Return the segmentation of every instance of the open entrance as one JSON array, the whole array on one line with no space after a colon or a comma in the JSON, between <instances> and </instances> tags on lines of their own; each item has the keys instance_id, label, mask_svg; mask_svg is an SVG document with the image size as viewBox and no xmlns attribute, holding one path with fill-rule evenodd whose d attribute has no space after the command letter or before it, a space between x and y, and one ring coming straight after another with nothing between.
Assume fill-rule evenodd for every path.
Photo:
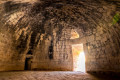
<instances>
[{"instance_id":1,"label":"open entrance","mask_svg":"<svg viewBox=\"0 0 120 80\"><path fill-rule=\"evenodd\" d=\"M31 70L31 58L26 58L25 63L25 68L23 69L27 70Z\"/></svg>"},{"instance_id":2,"label":"open entrance","mask_svg":"<svg viewBox=\"0 0 120 80\"><path fill-rule=\"evenodd\" d=\"M85 72L85 57L83 48L83 44L75 44L77 45L72 45L72 49L73 59L73 71L78 71Z\"/></svg>"}]
</instances>

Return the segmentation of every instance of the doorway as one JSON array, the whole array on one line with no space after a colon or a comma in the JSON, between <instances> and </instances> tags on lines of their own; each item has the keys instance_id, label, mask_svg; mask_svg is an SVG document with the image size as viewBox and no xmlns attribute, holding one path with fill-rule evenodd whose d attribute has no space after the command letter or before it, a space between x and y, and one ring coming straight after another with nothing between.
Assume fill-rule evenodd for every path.
<instances>
[{"instance_id":1,"label":"doorway","mask_svg":"<svg viewBox=\"0 0 120 80\"><path fill-rule=\"evenodd\" d=\"M27 70L31 70L31 61L32 63L31 58L26 58L25 63L25 68L23 69Z\"/></svg>"},{"instance_id":2,"label":"doorway","mask_svg":"<svg viewBox=\"0 0 120 80\"><path fill-rule=\"evenodd\" d=\"M77 45L72 45L72 49L73 59L73 71L78 71L85 72L85 56L83 48L83 44L75 44Z\"/></svg>"}]
</instances>

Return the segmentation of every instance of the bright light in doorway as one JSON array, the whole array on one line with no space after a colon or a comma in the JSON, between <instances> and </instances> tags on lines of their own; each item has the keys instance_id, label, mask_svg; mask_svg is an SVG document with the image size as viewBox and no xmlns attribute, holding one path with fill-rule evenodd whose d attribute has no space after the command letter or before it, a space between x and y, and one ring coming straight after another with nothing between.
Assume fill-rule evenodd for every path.
<instances>
[{"instance_id":1,"label":"bright light in doorway","mask_svg":"<svg viewBox=\"0 0 120 80\"><path fill-rule=\"evenodd\" d=\"M85 56L83 48L83 44L76 44L78 45L74 45L72 46L73 58L73 69L74 71L78 71L85 72Z\"/></svg>"},{"instance_id":2,"label":"bright light in doorway","mask_svg":"<svg viewBox=\"0 0 120 80\"><path fill-rule=\"evenodd\" d=\"M77 71L85 72L85 57L84 52L81 52L79 56L78 65L79 69Z\"/></svg>"}]
</instances>

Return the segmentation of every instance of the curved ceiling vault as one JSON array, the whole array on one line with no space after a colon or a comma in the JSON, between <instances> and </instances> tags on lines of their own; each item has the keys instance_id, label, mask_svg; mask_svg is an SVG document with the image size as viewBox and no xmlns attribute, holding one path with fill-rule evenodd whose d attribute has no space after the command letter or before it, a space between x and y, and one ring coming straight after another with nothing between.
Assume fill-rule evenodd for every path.
<instances>
[{"instance_id":1,"label":"curved ceiling vault","mask_svg":"<svg viewBox=\"0 0 120 80\"><path fill-rule=\"evenodd\" d=\"M116 49L120 48L119 47L119 34L117 30L119 30L119 20L115 21L116 20L115 15L119 16L118 5L112 1L104 0L5 0L1 0L0 3L0 44L1 50L0 48L0 53L2 56L0 60L2 64L0 66L5 66L3 70L13 70L13 68L11 67L18 65L17 63L21 64L15 69L17 70L21 70L23 69L26 56L27 53L30 52L34 55L38 55L39 54L41 56L36 56L33 60L35 63L34 69L36 66L40 66L42 65L36 63L45 57L45 59L49 58L50 60L54 59L58 59L57 60L56 64L59 63L63 65L67 65L67 59L68 61L72 58L69 58L68 54L63 54L68 52L62 51L65 53L59 52L59 55L54 53L58 53L57 52L56 46L59 45L59 47L64 45L69 45L64 41L71 39L70 38L71 36L69 35L71 30L75 29L79 36L78 42L85 37L84 43L86 46L88 50L87 49L88 53L89 51L88 47L94 46L92 48L97 47L92 44L99 46L98 42L99 44L100 42L100 46L105 46L105 49L108 49L110 47L106 47L107 42L106 42L108 39L114 43L118 45ZM93 70L91 69L95 68L96 71L97 69L102 66L95 66L97 67L90 68L88 66L88 71ZM101 43L101 39L106 35L108 38L102 42ZM40 57L44 55L39 53L41 52L50 56ZM66 60L63 64L60 57L65 60L66 58ZM92 65L92 62L88 61L87 65ZM65 48L63 49L68 49L69 52L71 50L65 46L64 46ZM4 65L6 65L10 66L9 69ZM111 40L111 38L116 38L116 40ZM103 63L106 64L101 67L105 68L103 67L108 64ZM62 70L63 67L58 68ZM120 53L120 50L117 52L116 53ZM50 61L46 60L46 63ZM53 64L52 62L48 65ZM91 42L93 40L95 43ZM63 47L62 47L58 49L62 49ZM90 57L88 58L92 61ZM96 36L100 36L101 37L96 37ZM113 36L113 34L115 35L117 36ZM110 32L113 31L112 33Z\"/></svg>"}]
</instances>

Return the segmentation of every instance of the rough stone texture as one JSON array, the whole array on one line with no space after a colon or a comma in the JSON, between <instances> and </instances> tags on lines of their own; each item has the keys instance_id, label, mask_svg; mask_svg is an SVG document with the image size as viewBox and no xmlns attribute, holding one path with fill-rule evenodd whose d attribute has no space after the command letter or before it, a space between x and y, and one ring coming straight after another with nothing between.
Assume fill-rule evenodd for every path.
<instances>
[{"instance_id":1,"label":"rough stone texture","mask_svg":"<svg viewBox=\"0 0 120 80\"><path fill-rule=\"evenodd\" d=\"M93 76L88 74L87 74L79 72L55 72L57 71L53 72L49 72L41 71L43 72L36 71L38 72L27 71L29 72L25 71L27 72L1 72L0 75L0 80L74 80L72 79L77 80L96 80L98 79Z\"/></svg>"},{"instance_id":2,"label":"rough stone texture","mask_svg":"<svg viewBox=\"0 0 120 80\"><path fill-rule=\"evenodd\" d=\"M24 69L26 58L30 59L31 63L31 69L38 70L72 70L73 68L72 48L71 44L76 44L83 43L84 45L84 49L86 57L86 70L89 71L111 71L115 72L120 71L120 32L120 25L119 23L113 24L115 25L112 24L114 15L119 12L115 9L117 8L114 4L105 2L104 0L38 0L34 2L24 1L26 0L18 0L20 1L15 0L14 1L6 0L8 1L2 0L0 2L0 71L17 70L24 70ZM74 28L79 35L79 38L75 39L70 39L71 37L71 32Z\"/></svg>"},{"instance_id":3,"label":"rough stone texture","mask_svg":"<svg viewBox=\"0 0 120 80\"><path fill-rule=\"evenodd\" d=\"M92 40L93 38L93 40L89 42L89 39L88 42L87 41L86 46L88 50L87 49L88 53L86 55L87 61L87 65L93 65L95 65L90 67L88 66L87 68L88 70L86 71L117 71L115 72L120 71L120 66L119 68L120 61L119 63L120 55L119 56L120 52L119 47L120 47L119 43L120 33L119 35L120 28L115 28L115 26L110 26L112 27L108 27L110 28L104 32L103 29L101 31L103 32L99 32L91 36L90 37L94 36L93 37ZM99 29L100 31L100 28Z\"/></svg>"},{"instance_id":4,"label":"rough stone texture","mask_svg":"<svg viewBox=\"0 0 120 80\"><path fill-rule=\"evenodd\" d=\"M0 80L119 80L119 76L115 75L114 77L112 74L112 77L110 76L95 75L91 74L93 75L90 74L78 72L71 72L67 71L67 72L62 71L64 72L52 71L48 72L50 71L40 71L42 72L38 71L33 72L35 71L25 71L23 72L1 72L0 75Z\"/></svg>"}]
</instances>

